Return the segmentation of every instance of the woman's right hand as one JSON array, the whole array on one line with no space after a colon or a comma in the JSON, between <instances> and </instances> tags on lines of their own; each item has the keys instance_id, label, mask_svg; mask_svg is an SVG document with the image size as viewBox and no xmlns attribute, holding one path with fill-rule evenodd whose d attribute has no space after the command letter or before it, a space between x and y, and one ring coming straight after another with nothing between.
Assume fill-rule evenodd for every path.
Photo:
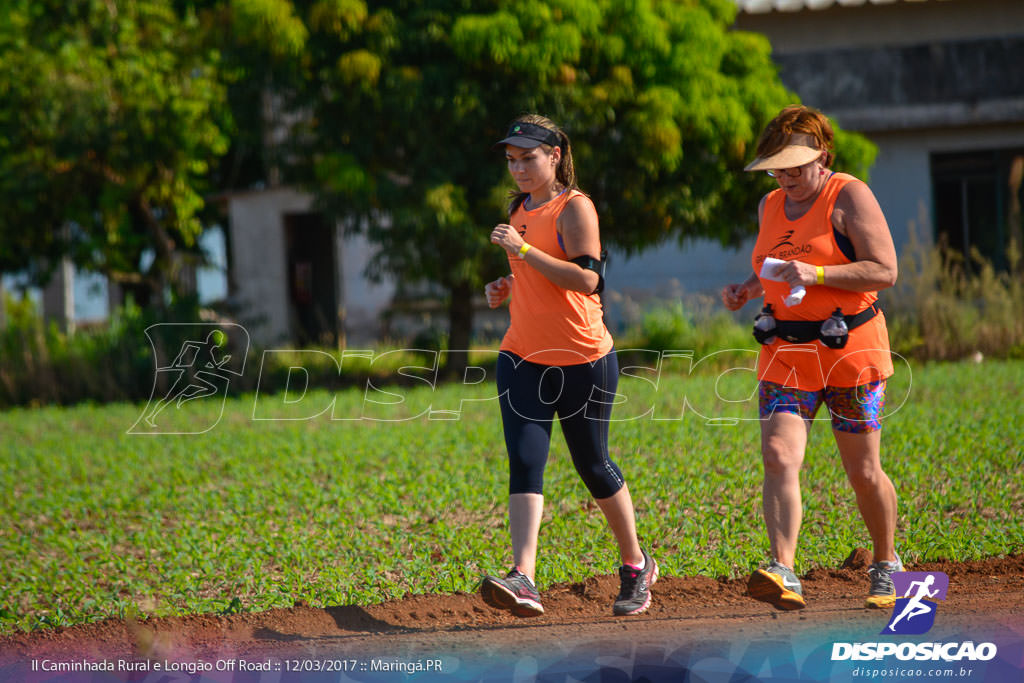
<instances>
[{"instance_id":1,"label":"woman's right hand","mask_svg":"<svg viewBox=\"0 0 1024 683\"><path fill-rule=\"evenodd\" d=\"M517 255L524 243L524 239L514 227L508 224L497 224L493 230L490 237L491 243L501 246L511 256Z\"/></svg>"},{"instance_id":2,"label":"woman's right hand","mask_svg":"<svg viewBox=\"0 0 1024 683\"><path fill-rule=\"evenodd\" d=\"M513 278L511 275L507 277L502 277L485 285L485 295L490 308L496 308L502 304L510 295L513 282Z\"/></svg>"},{"instance_id":3,"label":"woman's right hand","mask_svg":"<svg viewBox=\"0 0 1024 683\"><path fill-rule=\"evenodd\" d=\"M728 310L733 311L740 310L749 300L763 295L764 291L759 279L756 274L752 274L747 280L742 283L736 283L725 286L721 292L722 301Z\"/></svg>"},{"instance_id":4,"label":"woman's right hand","mask_svg":"<svg viewBox=\"0 0 1024 683\"><path fill-rule=\"evenodd\" d=\"M745 283L733 283L725 286L721 293L722 300L726 308L731 311L736 311L743 307L750 297L749 291Z\"/></svg>"}]
</instances>

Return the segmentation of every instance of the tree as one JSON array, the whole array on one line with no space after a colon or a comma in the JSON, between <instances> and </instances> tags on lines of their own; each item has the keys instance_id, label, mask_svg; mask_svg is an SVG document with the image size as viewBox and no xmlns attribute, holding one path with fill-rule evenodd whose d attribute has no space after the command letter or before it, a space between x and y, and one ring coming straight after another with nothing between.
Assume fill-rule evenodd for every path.
<instances>
[{"instance_id":1,"label":"tree","mask_svg":"<svg viewBox=\"0 0 1024 683\"><path fill-rule=\"evenodd\" d=\"M209 165L226 150L225 92L218 71L218 53L204 47L197 17L187 8L177 12L170 1L115 2L96 0L68 3L51 0L14 0L0 21L0 172L0 191L6 207L0 214L0 270L33 270L42 282L58 256L69 253L78 265L103 273L133 294L139 305L162 305L165 287L175 285L176 252L193 249L201 227L202 194ZM143 257L148 251L153 257L148 265Z\"/></svg>"},{"instance_id":2,"label":"tree","mask_svg":"<svg viewBox=\"0 0 1024 683\"><path fill-rule=\"evenodd\" d=\"M382 246L370 272L396 274L400 280L440 283L449 293L450 347L467 349L472 318L471 298L485 280L505 270L503 254L487 242L490 227L503 219L510 187L500 153L488 149L518 113L542 112L560 123L572 137L581 184L598 205L604 242L627 253L669 239L709 236L730 244L755 231L755 207L768 182L741 172L761 128L781 107L797 100L779 81L766 38L729 29L737 9L730 0L494 0L470 5L456 0L374 2L371 8L361 0L323 0L293 3L309 30L302 58L308 77L303 104L310 112L306 177L326 208ZM863 173L874 154L869 142L841 133L840 166Z\"/></svg>"}]
</instances>

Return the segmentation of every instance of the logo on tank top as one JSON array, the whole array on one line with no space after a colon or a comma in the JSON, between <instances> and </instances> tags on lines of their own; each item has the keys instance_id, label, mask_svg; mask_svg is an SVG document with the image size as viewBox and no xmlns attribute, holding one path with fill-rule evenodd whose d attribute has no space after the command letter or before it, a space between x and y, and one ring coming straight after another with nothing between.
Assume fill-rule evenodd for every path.
<instances>
[{"instance_id":1,"label":"logo on tank top","mask_svg":"<svg viewBox=\"0 0 1024 683\"><path fill-rule=\"evenodd\" d=\"M766 257L772 257L784 260L791 260L811 253L812 247L808 242L800 246L796 246L786 241L784 244L789 244L792 248L783 249L779 251L775 250L784 243L777 245L770 250L765 254L759 254L755 256L755 264L759 269Z\"/></svg>"},{"instance_id":2,"label":"logo on tank top","mask_svg":"<svg viewBox=\"0 0 1024 683\"><path fill-rule=\"evenodd\" d=\"M780 241L774 246L769 250L774 252L774 250L784 246L796 246L789 240L795 232L792 229L785 232L782 236Z\"/></svg>"}]
</instances>

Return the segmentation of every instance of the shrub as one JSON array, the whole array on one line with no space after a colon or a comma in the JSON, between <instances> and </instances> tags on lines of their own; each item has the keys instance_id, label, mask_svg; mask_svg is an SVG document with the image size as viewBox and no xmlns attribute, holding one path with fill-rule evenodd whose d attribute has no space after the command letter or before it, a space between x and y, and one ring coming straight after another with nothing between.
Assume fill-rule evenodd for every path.
<instances>
[{"instance_id":1,"label":"shrub","mask_svg":"<svg viewBox=\"0 0 1024 683\"><path fill-rule=\"evenodd\" d=\"M742 351L758 348L750 332L749 326L739 323L732 315L716 306L710 299L693 298L686 303L680 300L669 302L657 302L650 306L634 329L627 330L624 338L631 347L658 351L673 350L693 350L696 360L718 352Z\"/></svg>"},{"instance_id":2,"label":"shrub","mask_svg":"<svg viewBox=\"0 0 1024 683\"><path fill-rule=\"evenodd\" d=\"M6 300L7 326L0 331L0 406L53 403L66 404L89 400L102 401L148 399L153 383L153 361L145 330L156 318L130 302L115 311L107 324L69 334L62 332L55 323L46 324L29 299L16 300L9 296ZM168 314L173 319L196 319L198 309L196 302L190 300L176 303Z\"/></svg>"},{"instance_id":3,"label":"shrub","mask_svg":"<svg viewBox=\"0 0 1024 683\"><path fill-rule=\"evenodd\" d=\"M1019 248L1012 241L1007 250L1008 269L1000 272L974 249L969 262L959 253L939 245L923 245L912 232L910 241L900 260L900 271L897 285L883 294L893 348L901 354L927 360L947 360L963 358L979 353L995 357L1019 357L1024 354L1024 275Z\"/></svg>"}]
</instances>

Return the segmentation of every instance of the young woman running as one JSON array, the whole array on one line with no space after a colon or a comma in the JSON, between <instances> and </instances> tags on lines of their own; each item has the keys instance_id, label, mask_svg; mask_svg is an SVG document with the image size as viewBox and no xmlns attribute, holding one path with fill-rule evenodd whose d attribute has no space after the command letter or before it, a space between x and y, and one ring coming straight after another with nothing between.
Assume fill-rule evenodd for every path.
<instances>
[{"instance_id":1,"label":"young woman running","mask_svg":"<svg viewBox=\"0 0 1024 683\"><path fill-rule=\"evenodd\" d=\"M506 137L495 145L504 147L509 170L520 191L512 199L509 222L495 226L490 241L506 249L512 273L485 285L488 304L494 309L510 297L511 324L501 344L497 370L497 383L510 470L509 516L514 566L505 577L484 577L480 593L487 604L522 617L541 615L544 611L534 581L539 530L543 509L543 478L554 417L558 416L575 468L605 516L619 546L621 590L613 604L614 615L632 615L644 612L651 603L650 587L658 577L657 563L638 544L632 500L621 472L608 453L609 421L617 384L618 367L612 339L605 325L599 293L603 286L598 218L593 202L577 188L570 143L566 134L544 116L526 115L513 122Z\"/></svg>"}]
</instances>

